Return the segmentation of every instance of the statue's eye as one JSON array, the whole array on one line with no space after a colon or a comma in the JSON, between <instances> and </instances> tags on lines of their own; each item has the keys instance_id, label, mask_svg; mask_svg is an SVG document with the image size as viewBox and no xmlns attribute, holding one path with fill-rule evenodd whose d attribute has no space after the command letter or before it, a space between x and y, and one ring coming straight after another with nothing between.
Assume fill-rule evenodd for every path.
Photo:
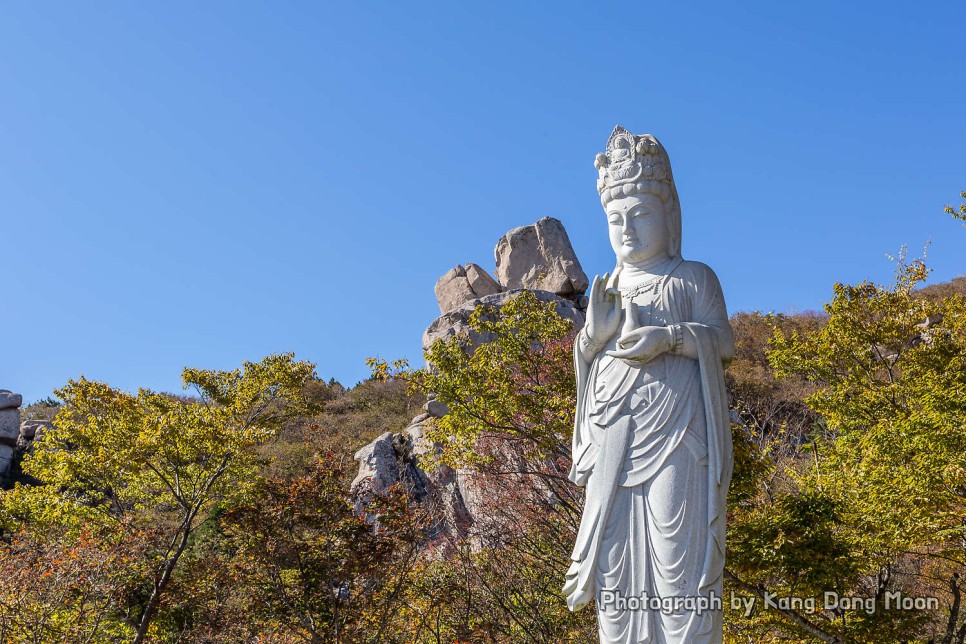
<instances>
[{"instance_id":1,"label":"statue's eye","mask_svg":"<svg viewBox=\"0 0 966 644\"><path fill-rule=\"evenodd\" d=\"M612 225L623 225L623 217L617 214L609 216L609 223Z\"/></svg>"}]
</instances>

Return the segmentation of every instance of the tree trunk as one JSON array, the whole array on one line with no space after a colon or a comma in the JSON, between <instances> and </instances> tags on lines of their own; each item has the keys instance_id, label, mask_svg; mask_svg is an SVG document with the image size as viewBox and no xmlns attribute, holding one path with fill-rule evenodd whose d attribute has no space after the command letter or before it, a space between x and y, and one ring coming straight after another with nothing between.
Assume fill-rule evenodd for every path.
<instances>
[{"instance_id":1,"label":"tree trunk","mask_svg":"<svg viewBox=\"0 0 966 644\"><path fill-rule=\"evenodd\" d=\"M155 583L139 624L138 630L131 644L141 644L146 636L149 627L158 609L162 595L169 582L174 569L180 557L187 546L192 524L194 517L194 512L192 511L180 528L180 535L177 548L167 560L160 578Z\"/></svg>"}]
</instances>

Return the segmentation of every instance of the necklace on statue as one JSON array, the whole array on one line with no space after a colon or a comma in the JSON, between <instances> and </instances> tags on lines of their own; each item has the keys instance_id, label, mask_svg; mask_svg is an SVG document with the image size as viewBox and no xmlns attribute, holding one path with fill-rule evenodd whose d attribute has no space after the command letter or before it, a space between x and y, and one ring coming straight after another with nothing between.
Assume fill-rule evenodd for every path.
<instances>
[{"instance_id":1,"label":"necklace on statue","mask_svg":"<svg viewBox=\"0 0 966 644\"><path fill-rule=\"evenodd\" d=\"M619 285L618 287L624 299L632 299L650 290L656 295L660 284L665 275L656 275L636 285L632 286Z\"/></svg>"}]
</instances>

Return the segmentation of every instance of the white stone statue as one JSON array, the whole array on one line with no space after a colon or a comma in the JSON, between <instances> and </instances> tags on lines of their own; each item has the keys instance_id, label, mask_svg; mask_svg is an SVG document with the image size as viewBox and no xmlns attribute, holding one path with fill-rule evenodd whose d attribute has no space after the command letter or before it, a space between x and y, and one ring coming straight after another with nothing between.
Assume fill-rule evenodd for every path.
<instances>
[{"instance_id":1,"label":"white stone statue","mask_svg":"<svg viewBox=\"0 0 966 644\"><path fill-rule=\"evenodd\" d=\"M723 367L734 355L734 341L718 279L709 266L681 258L681 210L667 152L651 134L635 136L618 125L595 163L599 171L598 189L608 222L610 240L618 262L613 274L593 279L587 320L574 345L578 392L571 479L586 490L586 501L564 590L570 610L577 610L596 599L601 644L717 643L722 641L722 583L725 547L725 501L734 462Z\"/></svg>"}]
</instances>

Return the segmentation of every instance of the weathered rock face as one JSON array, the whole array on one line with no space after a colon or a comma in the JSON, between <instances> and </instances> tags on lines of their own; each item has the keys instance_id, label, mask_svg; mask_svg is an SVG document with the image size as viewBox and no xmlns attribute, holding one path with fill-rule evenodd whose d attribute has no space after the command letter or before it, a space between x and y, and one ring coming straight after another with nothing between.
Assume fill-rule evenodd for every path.
<instances>
[{"instance_id":1,"label":"weathered rock face","mask_svg":"<svg viewBox=\"0 0 966 644\"><path fill-rule=\"evenodd\" d=\"M409 461L412 467L422 472L426 485L427 493L423 500L431 504L434 524L431 529L431 538L442 536L462 538L467 535L474 520L473 514L467 506L457 472L445 465L430 467L429 462L438 454L439 446L428 440L424 435L424 425L421 423L407 428L406 432L411 448L412 457ZM422 466L430 469L421 470Z\"/></svg>"},{"instance_id":2,"label":"weathered rock face","mask_svg":"<svg viewBox=\"0 0 966 644\"><path fill-rule=\"evenodd\" d=\"M20 434L20 413L18 408L8 408L6 409L0 409L0 444L15 446Z\"/></svg>"},{"instance_id":3,"label":"weathered rock face","mask_svg":"<svg viewBox=\"0 0 966 644\"><path fill-rule=\"evenodd\" d=\"M0 409L19 408L22 404L22 395L14 393L8 390L0 390Z\"/></svg>"},{"instance_id":4,"label":"weathered rock face","mask_svg":"<svg viewBox=\"0 0 966 644\"><path fill-rule=\"evenodd\" d=\"M439 451L439 446L425 438L425 425L437 416L449 412L440 403L436 406L430 400L426 406L427 411L414 417L409 426L401 433L386 432L358 451L354 457L360 462L360 470L351 487L356 512L365 513L373 494L384 494L391 485L401 483L413 500L427 507L430 518L428 541L432 542L441 537L463 538L474 520L464 504L456 471L444 465L430 466L431 460ZM378 517L369 516L371 521L378 521Z\"/></svg>"},{"instance_id":5,"label":"weathered rock face","mask_svg":"<svg viewBox=\"0 0 966 644\"><path fill-rule=\"evenodd\" d=\"M53 426L52 421L42 420L23 420L20 425L20 438L25 441L33 441L40 438L44 431L50 430Z\"/></svg>"},{"instance_id":6,"label":"weathered rock face","mask_svg":"<svg viewBox=\"0 0 966 644\"><path fill-rule=\"evenodd\" d=\"M22 396L6 390L0 390L0 483L10 486L13 482L9 477L17 478L17 474L11 472L14 459L31 449L32 445L54 426L51 421L30 419L21 421L21 413L19 408L22 403Z\"/></svg>"},{"instance_id":7,"label":"weathered rock face","mask_svg":"<svg viewBox=\"0 0 966 644\"><path fill-rule=\"evenodd\" d=\"M559 220L545 216L534 224L513 229L501 238L495 247L496 277L505 289L534 289L548 291L569 299L576 299L587 290L589 282L576 256L566 231Z\"/></svg>"},{"instance_id":8,"label":"weathered rock face","mask_svg":"<svg viewBox=\"0 0 966 644\"><path fill-rule=\"evenodd\" d=\"M14 394L7 390L0 390L0 444L14 447L20 435L20 415L19 406L21 405L22 399L19 394Z\"/></svg>"},{"instance_id":9,"label":"weathered rock face","mask_svg":"<svg viewBox=\"0 0 966 644\"><path fill-rule=\"evenodd\" d=\"M393 445L394 435L390 432L386 432L356 452L354 457L359 463L359 471L351 486L354 491L361 491L357 496L361 496L362 488L375 493L383 493L399 480L399 471L397 463L397 456Z\"/></svg>"},{"instance_id":10,"label":"weathered rock face","mask_svg":"<svg viewBox=\"0 0 966 644\"><path fill-rule=\"evenodd\" d=\"M488 340L471 330L469 326L469 319L477 305L487 305L499 308L509 299L529 289L513 289L467 302L457 309L449 311L438 318L428 327L423 336L423 350L427 350L436 339L447 339L463 332L469 333L471 342L475 345ZM582 328L585 319L584 311L580 308L580 304L546 291L533 290L529 291L541 302L556 302L557 312L561 317L573 321L576 330Z\"/></svg>"},{"instance_id":11,"label":"weathered rock face","mask_svg":"<svg viewBox=\"0 0 966 644\"><path fill-rule=\"evenodd\" d=\"M20 414L19 407L22 402L22 397L7 390L0 390L0 478L8 473L20 435Z\"/></svg>"},{"instance_id":12,"label":"weathered rock face","mask_svg":"<svg viewBox=\"0 0 966 644\"><path fill-rule=\"evenodd\" d=\"M485 270L473 263L469 263L464 266L459 265L448 271L438 280L434 288L435 293L441 313L456 309L468 302L482 297L500 292L502 288Z\"/></svg>"}]
</instances>

